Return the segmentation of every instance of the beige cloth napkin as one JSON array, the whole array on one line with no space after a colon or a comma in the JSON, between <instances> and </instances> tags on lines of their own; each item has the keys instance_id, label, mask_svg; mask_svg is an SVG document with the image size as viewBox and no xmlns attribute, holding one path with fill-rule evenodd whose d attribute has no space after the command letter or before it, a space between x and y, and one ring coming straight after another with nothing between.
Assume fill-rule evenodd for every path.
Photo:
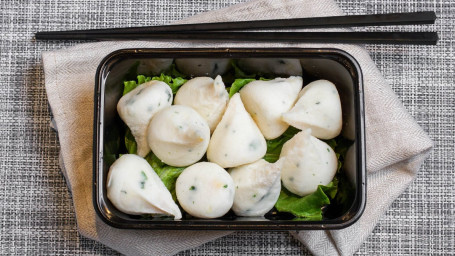
<instances>
[{"instance_id":1,"label":"beige cloth napkin","mask_svg":"<svg viewBox=\"0 0 455 256\"><path fill-rule=\"evenodd\" d=\"M98 241L122 253L130 255L168 255L197 246L230 233L229 231L156 231L115 229L105 224L97 217L92 204L92 136L93 100L95 71L102 58L112 51L123 48L146 47L154 48L197 47L331 47L343 49L355 57L360 64L364 75L364 83L367 149L368 193L366 210L358 222L346 229L331 231L312 231L292 232L295 236L316 255L349 255L357 250L390 205L409 185L413 181L420 166L432 146L432 142L406 111L394 93L385 81L366 51L360 46L346 45L263 43L231 43L144 41L126 41L122 42L103 42L83 44L61 50L43 53L43 62L45 74L45 84L49 102L57 125L64 167L73 197L79 233L84 236ZM184 20L184 22L232 21L250 19L262 19L341 15L341 11L332 0L257 0L202 14Z\"/></svg>"}]
</instances>

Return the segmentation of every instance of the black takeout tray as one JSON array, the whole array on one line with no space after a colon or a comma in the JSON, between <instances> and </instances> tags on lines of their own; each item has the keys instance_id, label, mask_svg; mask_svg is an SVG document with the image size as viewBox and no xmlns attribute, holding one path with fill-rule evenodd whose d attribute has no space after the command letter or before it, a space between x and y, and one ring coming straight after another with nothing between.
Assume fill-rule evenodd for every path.
<instances>
[{"instance_id":1,"label":"black takeout tray","mask_svg":"<svg viewBox=\"0 0 455 256\"><path fill-rule=\"evenodd\" d=\"M338 229L346 227L357 221L363 212L366 202L366 184L363 85L362 74L359 64L351 55L339 49L291 48L198 48L186 49L177 48L173 49L124 49L113 52L102 60L97 70L95 80L93 156L93 203L98 216L106 223L117 228L140 229L155 229L170 230L181 229L204 230L298 230L321 229ZM280 58L299 59L303 70L304 83L317 79L326 79L335 83L340 94L343 110L343 133L350 133L355 142L355 194L352 205L346 212L331 212L330 217L320 221L308 221L294 220L289 215L273 212L268 213L265 218L251 217L237 217L231 212L218 219L197 219L184 214L182 220L173 220L169 218L143 218L126 214L119 211L112 205L106 195L106 180L109 166L104 157L104 142L106 134L114 125L118 125L117 103L122 94L123 86L123 81L135 61L147 59L167 59L170 58L208 58L212 59L221 58L237 59L244 58Z\"/></svg>"}]
</instances>

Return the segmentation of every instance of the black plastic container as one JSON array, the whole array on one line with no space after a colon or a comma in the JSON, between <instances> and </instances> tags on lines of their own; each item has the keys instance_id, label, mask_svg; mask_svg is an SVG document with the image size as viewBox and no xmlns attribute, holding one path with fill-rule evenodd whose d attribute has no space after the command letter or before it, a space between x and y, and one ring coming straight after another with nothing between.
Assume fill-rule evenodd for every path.
<instances>
[{"instance_id":1,"label":"black plastic container","mask_svg":"<svg viewBox=\"0 0 455 256\"><path fill-rule=\"evenodd\" d=\"M356 60L346 52L336 49L278 48L210 48L180 49L125 49L116 51L106 56L100 64L96 73L95 83L93 174L93 200L95 209L100 218L109 225L119 228L140 229L170 229L229 230L292 230L315 229L338 229L346 227L356 222L363 212L366 201L366 188L364 118L363 85L362 73ZM317 79L326 79L335 83L340 94L343 110L343 134L355 141L354 148L354 159L353 163L355 174L353 178L355 190L351 207L344 212L332 212L327 216L333 216L320 221L304 221L294 220L285 214L270 212L265 218L251 217L238 217L231 213L221 218L215 219L196 219L185 214L181 220L157 218L150 219L133 216L120 212L111 204L106 195L106 179L109 168L107 161L104 157L104 143L106 134L118 123L118 115L116 109L117 103L122 94L123 86L123 80L127 77L131 66L138 61L174 59L188 59L186 58L209 59L237 59L262 58L266 61L285 59L298 60L303 71L304 83ZM212 74L215 69L219 68L217 64L211 66L207 73Z\"/></svg>"}]
</instances>

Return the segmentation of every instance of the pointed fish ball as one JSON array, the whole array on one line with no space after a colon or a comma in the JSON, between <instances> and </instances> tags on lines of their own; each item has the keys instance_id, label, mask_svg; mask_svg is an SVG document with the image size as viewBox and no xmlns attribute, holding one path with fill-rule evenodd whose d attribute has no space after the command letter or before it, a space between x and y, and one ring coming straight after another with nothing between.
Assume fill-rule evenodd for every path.
<instances>
[{"instance_id":1,"label":"pointed fish ball","mask_svg":"<svg viewBox=\"0 0 455 256\"><path fill-rule=\"evenodd\" d=\"M223 216L229 211L232 206L234 198L234 184L232 178L225 170L215 163L205 162L199 162L185 169L178 178L176 182L176 193L178 201L184 210L194 217L203 218L215 218Z\"/></svg>"},{"instance_id":2,"label":"pointed fish ball","mask_svg":"<svg viewBox=\"0 0 455 256\"><path fill-rule=\"evenodd\" d=\"M125 213L135 215L147 214L172 216L176 219L181 219L181 213L179 208L173 200L171 194L155 172L145 159L133 154L125 154L115 161L110 168L107 179L107 196L114 206L119 210Z\"/></svg>"},{"instance_id":3,"label":"pointed fish ball","mask_svg":"<svg viewBox=\"0 0 455 256\"><path fill-rule=\"evenodd\" d=\"M245 109L238 92L230 99L226 110L220 122L213 133L207 152L207 156L208 160L217 164L224 168L234 167L254 162L260 159L265 155L267 148L266 141L254 121Z\"/></svg>"},{"instance_id":4,"label":"pointed fish ball","mask_svg":"<svg viewBox=\"0 0 455 256\"><path fill-rule=\"evenodd\" d=\"M278 137L284 133L289 126L286 122L282 121L282 114L289 111L294 105L297 99L298 94L303 85L303 81L301 77L296 76L285 79L286 78L277 78L273 80L265 81L253 81L244 86L240 91L240 95L246 109L253 118L266 139L273 139Z\"/></svg>"},{"instance_id":5,"label":"pointed fish ball","mask_svg":"<svg viewBox=\"0 0 455 256\"><path fill-rule=\"evenodd\" d=\"M253 163L237 167L230 170L230 174L233 179L235 187L235 192L234 203L232 209L239 216L263 216L273 208L279 196L281 188L281 182L280 178L281 172L281 167L283 159L275 163L270 163L262 159L261 159Z\"/></svg>"},{"instance_id":6,"label":"pointed fish ball","mask_svg":"<svg viewBox=\"0 0 455 256\"><path fill-rule=\"evenodd\" d=\"M280 155L280 159L284 157L281 178L284 186L291 192L300 196L304 196L312 193L317 190L318 185L326 185L331 182L337 170L338 162L335 153L329 145L311 135L311 130L308 129L298 133L292 138L284 144Z\"/></svg>"},{"instance_id":7,"label":"pointed fish ball","mask_svg":"<svg viewBox=\"0 0 455 256\"><path fill-rule=\"evenodd\" d=\"M176 59L175 62L178 69L183 73L190 76L205 76L214 77L218 75L222 75L228 71L230 67L230 59L218 59L196 58L182 58L180 59Z\"/></svg>"},{"instance_id":8,"label":"pointed fish ball","mask_svg":"<svg viewBox=\"0 0 455 256\"><path fill-rule=\"evenodd\" d=\"M215 80L209 77L196 77L186 82L178 91L175 97L174 104L179 105L186 105L196 110L207 122L210 128L211 132L213 132L217 124L219 123L226 108L229 97L223 82L221 76L217 76Z\"/></svg>"},{"instance_id":9,"label":"pointed fish ball","mask_svg":"<svg viewBox=\"0 0 455 256\"><path fill-rule=\"evenodd\" d=\"M238 64L241 69L251 73L268 74L272 74L280 76L302 76L302 67L300 61L297 59L270 58L265 59L263 58L246 58L238 60Z\"/></svg>"},{"instance_id":10,"label":"pointed fish ball","mask_svg":"<svg viewBox=\"0 0 455 256\"><path fill-rule=\"evenodd\" d=\"M207 123L196 111L189 107L180 105L173 105L157 113L151 121L148 130L148 142L152 151L160 160L169 165L181 167L190 165L200 160L206 152L210 138L210 130Z\"/></svg>"},{"instance_id":11,"label":"pointed fish ball","mask_svg":"<svg viewBox=\"0 0 455 256\"><path fill-rule=\"evenodd\" d=\"M137 143L137 154L140 156L145 156L150 152L150 148L147 142L147 128L150 121L155 114L162 109L171 105L172 103L173 97L171 88L165 83L160 81L150 81L140 85L122 97L117 104L117 110L121 118L130 129Z\"/></svg>"},{"instance_id":12,"label":"pointed fish ball","mask_svg":"<svg viewBox=\"0 0 455 256\"><path fill-rule=\"evenodd\" d=\"M340 98L337 90L334 84L326 80L319 80L311 83L304 87L300 94L301 96L293 108L288 112L283 115L283 120L294 127L301 129L311 128L313 136L323 139L330 139L335 137L340 134L342 127L342 111Z\"/></svg>"}]
</instances>

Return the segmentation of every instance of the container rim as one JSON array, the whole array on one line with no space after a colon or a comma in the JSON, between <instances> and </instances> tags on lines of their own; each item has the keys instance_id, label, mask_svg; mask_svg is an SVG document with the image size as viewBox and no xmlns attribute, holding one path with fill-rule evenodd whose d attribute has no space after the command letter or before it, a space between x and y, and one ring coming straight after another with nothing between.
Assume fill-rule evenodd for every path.
<instances>
[{"instance_id":1,"label":"container rim","mask_svg":"<svg viewBox=\"0 0 455 256\"><path fill-rule=\"evenodd\" d=\"M343 50L335 48L300 48L293 48L134 48L120 49L112 52L103 58L97 68L95 76L94 101L93 166L92 198L93 205L98 216L101 220L112 227L126 229L188 230L294 230L316 230L339 229L345 228L355 223L363 213L366 205L366 171L364 109L363 82L362 72L359 64L352 55ZM115 61L123 57L136 55L135 57L144 56L156 58L253 58L270 58L274 57L299 58L307 56L322 56L327 54L340 57L344 60L338 63L354 67L349 71L354 80L354 96L355 120L357 131L355 136L357 157L356 197L354 205L355 214L345 221L342 216L333 220L311 221L277 220L257 221L229 221L232 224L221 223L228 221L222 220L197 221L191 220L162 220L153 222L153 220L146 222L138 220L129 220L125 222L117 222L112 220L109 212L105 211L101 188L102 176L101 169L103 165L103 137L104 103L104 84L106 72Z\"/></svg>"}]
</instances>

